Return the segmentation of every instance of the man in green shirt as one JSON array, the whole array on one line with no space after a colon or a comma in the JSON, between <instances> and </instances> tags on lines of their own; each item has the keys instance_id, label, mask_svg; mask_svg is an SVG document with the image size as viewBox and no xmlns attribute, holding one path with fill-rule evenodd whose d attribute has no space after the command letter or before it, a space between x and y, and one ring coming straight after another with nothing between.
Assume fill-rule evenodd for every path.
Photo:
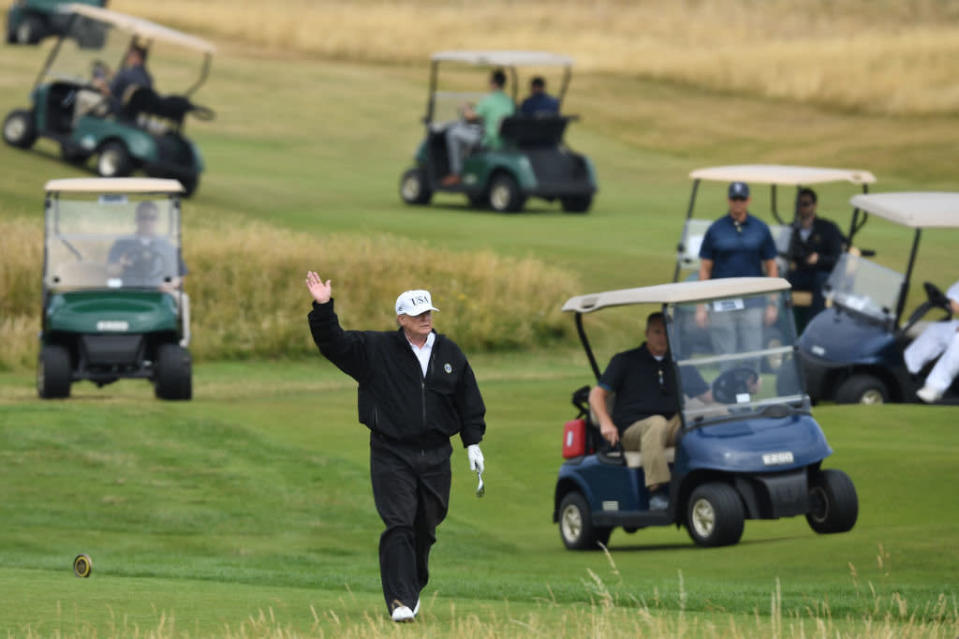
<instances>
[{"instance_id":1,"label":"man in green shirt","mask_svg":"<svg viewBox=\"0 0 959 639\"><path fill-rule=\"evenodd\" d=\"M515 110L515 105L512 100L503 90L506 80L506 74L500 69L496 69L490 74L490 91L474 108L468 105L463 106L463 121L457 122L446 130L446 139L450 170L450 174L442 179L443 186L452 186L460 183L464 153L481 142L484 147L495 149L503 144L499 134L500 120L513 114Z\"/></svg>"}]
</instances>

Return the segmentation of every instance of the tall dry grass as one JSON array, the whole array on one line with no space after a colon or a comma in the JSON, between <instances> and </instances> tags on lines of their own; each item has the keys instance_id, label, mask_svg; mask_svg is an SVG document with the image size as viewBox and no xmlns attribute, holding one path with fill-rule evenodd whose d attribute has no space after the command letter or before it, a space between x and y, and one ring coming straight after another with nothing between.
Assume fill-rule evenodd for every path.
<instances>
[{"instance_id":1,"label":"tall dry grass","mask_svg":"<svg viewBox=\"0 0 959 639\"><path fill-rule=\"evenodd\" d=\"M431 51L460 48L545 49L575 55L579 70L641 76L703 87L888 114L956 113L959 109L959 3L943 0L687 0L672 2L635 2L628 0L489 0L481 3L462 0L354 0L350 2L323 0L283 0L269 4L258 0L165 0L116 0L111 7L205 34L222 44L240 43L339 59L424 65Z\"/></svg>"},{"instance_id":2,"label":"tall dry grass","mask_svg":"<svg viewBox=\"0 0 959 639\"><path fill-rule=\"evenodd\" d=\"M544 601L531 611L512 613L508 601L482 607L478 612L462 612L453 601L444 607L430 600L414 624L399 626L380 614L356 614L348 608L319 610L311 604L309 617L294 624L282 618L271 606L233 624L225 624L217 633L191 631L178 623L176 617L160 610L152 627L113 617L107 627L99 628L89 625L52 635L63 639L94 637L142 637L146 639L188 638L198 636L232 639L297 639L302 638L373 639L401 636L465 639L548 637L559 639L603 639L619 637L640 637L702 639L952 639L959 634L959 610L955 599L941 594L936 601L918 608L896 593L886 598L871 592L870 609L861 615L840 619L833 616L827 600L811 601L802 611L783 612L782 586L778 578L764 609L755 608L753 616L719 613L687 614L685 603L687 595L680 572L678 593L662 593L663 597L678 604L678 609L664 606L659 592L654 592L652 601L637 597L617 598L597 574L589 571L590 579L583 581L589 594L590 604L560 604L553 600ZM31 639L49 636L26 626L19 635ZM311 627L302 630L304 621Z\"/></svg>"},{"instance_id":3,"label":"tall dry grass","mask_svg":"<svg viewBox=\"0 0 959 639\"><path fill-rule=\"evenodd\" d=\"M385 236L329 236L318 239L256 224L221 232L210 227L185 232L184 256L190 270L185 287L191 298L193 341L190 348L198 359L301 356L315 351L305 322L311 299L303 283L308 268L332 280L338 314L346 328L390 330L395 327L394 300L400 291L415 288L429 288L440 311L436 317L437 329L452 336L466 351L521 349L546 345L566 337L571 323L559 315L559 305L579 288L575 275L537 260L502 257L488 251L456 253L431 249L413 241ZM39 326L42 231L38 223L13 218L0 224L0 369L26 367L35 360Z\"/></svg>"}]
</instances>

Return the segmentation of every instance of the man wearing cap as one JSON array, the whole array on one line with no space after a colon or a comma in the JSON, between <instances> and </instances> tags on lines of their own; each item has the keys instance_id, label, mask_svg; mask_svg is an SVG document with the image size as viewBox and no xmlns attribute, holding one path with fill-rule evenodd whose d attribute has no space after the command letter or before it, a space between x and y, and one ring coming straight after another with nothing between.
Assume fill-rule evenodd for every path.
<instances>
[{"instance_id":1,"label":"man wearing cap","mask_svg":"<svg viewBox=\"0 0 959 639\"><path fill-rule=\"evenodd\" d=\"M450 437L458 433L466 449L471 469L481 474L485 463L479 445L485 432L485 407L472 370L464 354L454 342L433 330L432 312L437 311L427 290L407 290L395 300L398 331L343 331L334 310L330 280L323 281L315 272L309 271L305 281L314 301L308 319L313 339L323 355L359 383L358 400L359 421L370 429L370 469L374 500L386 527L380 539L379 553L382 588L392 620L399 622L412 621L419 612L420 594L428 581L428 557L435 538L435 529L446 516L450 491Z\"/></svg>"},{"instance_id":2,"label":"man wearing cap","mask_svg":"<svg viewBox=\"0 0 959 639\"><path fill-rule=\"evenodd\" d=\"M778 277L777 249L769 228L765 223L749 214L750 193L749 186L743 182L732 182L728 188L728 213L711 224L704 236L700 250L700 280L734 277L757 277L765 275ZM729 310L717 307L709 314L705 305L697 307L696 322L702 329L711 324L710 336L716 353L731 353L740 350L760 350L762 346L762 324L771 325L776 321L777 313L775 304L769 304L764 308L748 306Z\"/></svg>"}]
</instances>

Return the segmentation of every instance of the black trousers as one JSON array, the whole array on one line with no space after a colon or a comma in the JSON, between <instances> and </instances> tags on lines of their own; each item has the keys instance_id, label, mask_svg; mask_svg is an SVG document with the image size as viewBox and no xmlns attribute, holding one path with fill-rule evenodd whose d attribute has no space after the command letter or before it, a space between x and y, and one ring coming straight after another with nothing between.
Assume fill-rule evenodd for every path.
<instances>
[{"instance_id":1,"label":"black trousers","mask_svg":"<svg viewBox=\"0 0 959 639\"><path fill-rule=\"evenodd\" d=\"M452 448L449 443L435 448L423 448L406 446L373 433L371 437L370 471L374 498L377 510L386 527L380 538L379 551L381 580L388 611L401 604L413 608L429 577L428 563L430 550L435 541L435 529L447 515L451 482L450 459Z\"/></svg>"}]
</instances>

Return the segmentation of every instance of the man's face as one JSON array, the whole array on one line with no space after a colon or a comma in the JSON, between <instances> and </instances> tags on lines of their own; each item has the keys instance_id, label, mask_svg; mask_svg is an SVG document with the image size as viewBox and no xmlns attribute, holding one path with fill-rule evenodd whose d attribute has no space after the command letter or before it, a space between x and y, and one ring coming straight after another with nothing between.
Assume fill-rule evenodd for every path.
<instances>
[{"instance_id":1,"label":"man's face","mask_svg":"<svg viewBox=\"0 0 959 639\"><path fill-rule=\"evenodd\" d=\"M798 201L798 209L800 218L804 221L807 221L813 219L816 213L816 203L809 195L801 195Z\"/></svg>"},{"instance_id":2,"label":"man's face","mask_svg":"<svg viewBox=\"0 0 959 639\"><path fill-rule=\"evenodd\" d=\"M741 222L746 219L749 204L752 199L748 198L735 197L737 198L728 198L729 207L729 211L734 220Z\"/></svg>"},{"instance_id":3,"label":"man's face","mask_svg":"<svg viewBox=\"0 0 959 639\"><path fill-rule=\"evenodd\" d=\"M431 311L427 311L417 316L411 316L403 314L397 316L400 325L408 336L421 339L425 339L433 329L433 325Z\"/></svg>"},{"instance_id":4,"label":"man's face","mask_svg":"<svg viewBox=\"0 0 959 639\"><path fill-rule=\"evenodd\" d=\"M145 213L137 214L137 235L152 236L156 234L157 216L156 212L149 212Z\"/></svg>"},{"instance_id":5,"label":"man's face","mask_svg":"<svg viewBox=\"0 0 959 639\"><path fill-rule=\"evenodd\" d=\"M667 350L667 337L665 327L663 322L659 320L653 320L647 326L645 335L647 343L647 347L651 354L657 356L661 356L665 354Z\"/></svg>"}]
</instances>

